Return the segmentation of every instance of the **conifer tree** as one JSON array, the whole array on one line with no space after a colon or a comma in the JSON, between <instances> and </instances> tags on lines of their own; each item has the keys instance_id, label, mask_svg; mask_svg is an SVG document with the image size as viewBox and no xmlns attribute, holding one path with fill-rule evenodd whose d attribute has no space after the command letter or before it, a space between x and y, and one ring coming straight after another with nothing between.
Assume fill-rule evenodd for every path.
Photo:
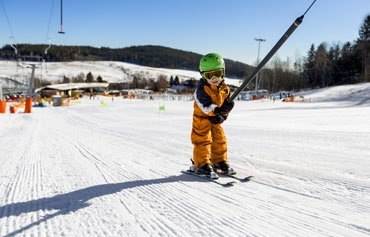
<instances>
[{"instance_id":1,"label":"conifer tree","mask_svg":"<svg viewBox=\"0 0 370 237\"><path fill-rule=\"evenodd\" d=\"M357 42L357 43L362 50L362 76L362 80L365 81L369 82L370 80L370 29L370 14L365 17L365 18L363 23L360 28L359 33L359 38Z\"/></svg>"},{"instance_id":2,"label":"conifer tree","mask_svg":"<svg viewBox=\"0 0 370 237\"><path fill-rule=\"evenodd\" d=\"M89 72L86 76L86 82L89 83L93 82L94 80L94 78L91 72Z\"/></svg>"}]
</instances>

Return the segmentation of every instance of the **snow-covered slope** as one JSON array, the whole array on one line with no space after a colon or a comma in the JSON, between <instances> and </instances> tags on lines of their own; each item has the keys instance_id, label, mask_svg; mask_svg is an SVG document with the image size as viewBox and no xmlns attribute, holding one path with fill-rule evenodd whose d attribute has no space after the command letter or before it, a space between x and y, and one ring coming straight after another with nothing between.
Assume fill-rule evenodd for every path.
<instances>
[{"instance_id":1,"label":"snow-covered slope","mask_svg":"<svg viewBox=\"0 0 370 237\"><path fill-rule=\"evenodd\" d=\"M332 87L306 91L307 92L301 92L297 94L304 96L310 102L320 102L322 103L329 102L329 103L334 101L342 105L366 105L370 104L370 88L369 83L361 83L363 84L345 85Z\"/></svg>"},{"instance_id":2,"label":"snow-covered slope","mask_svg":"<svg viewBox=\"0 0 370 237\"><path fill-rule=\"evenodd\" d=\"M132 81L133 77L138 75L142 78L151 79L156 79L161 75L166 76L169 80L171 76L174 78L178 76L180 80L196 79L200 78L199 72L186 70L173 69L157 68L141 66L122 62L104 61L99 61L83 62L77 61L79 62L68 62L52 63L48 62L41 65L35 71L35 77L50 81L62 80L64 76L71 78L77 76L82 73L86 76L87 73L91 72L95 78L101 76L105 80L109 82L119 82ZM16 62L12 61L0 61L0 84L4 83L1 78L10 78L21 81L27 81L30 77L31 73L31 69L25 67L17 66ZM241 84L241 81L236 79L230 79L226 78L227 83L237 86Z\"/></svg>"},{"instance_id":3,"label":"snow-covered slope","mask_svg":"<svg viewBox=\"0 0 370 237\"><path fill-rule=\"evenodd\" d=\"M100 98L98 100L81 99L80 103L65 107L34 108L32 114L0 114L0 236L212 236L305 237L309 236L366 237L370 235L369 215L370 211L370 147L369 104L351 105L336 101L327 101L323 103L289 103L266 101L237 101L234 109L223 126L228 137L230 162L240 176L254 175L253 180L247 183L239 183L228 189L179 172L189 166L192 149L190 138L192 115L192 101L149 101ZM340 87L313 93L318 99L329 93L335 98L348 97ZM369 84L348 87L349 92L362 88L368 90ZM165 105L165 111L159 111L159 105Z\"/></svg>"}]
</instances>

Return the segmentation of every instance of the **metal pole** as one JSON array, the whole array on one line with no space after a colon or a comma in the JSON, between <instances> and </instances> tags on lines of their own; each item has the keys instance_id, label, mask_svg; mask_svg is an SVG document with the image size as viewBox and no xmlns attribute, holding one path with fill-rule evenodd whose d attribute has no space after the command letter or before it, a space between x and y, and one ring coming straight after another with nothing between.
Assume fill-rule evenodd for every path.
<instances>
[{"instance_id":1,"label":"metal pole","mask_svg":"<svg viewBox=\"0 0 370 237\"><path fill-rule=\"evenodd\" d=\"M60 31L58 31L58 33L63 34L65 33L63 29L63 0L61 0L60 3Z\"/></svg>"},{"instance_id":2,"label":"metal pole","mask_svg":"<svg viewBox=\"0 0 370 237\"><path fill-rule=\"evenodd\" d=\"M257 65L259 64L260 50L260 43L266 41L265 39L259 38L255 38L254 41L255 39L258 43L258 50ZM259 77L259 73L257 73L256 77L255 92L257 98L258 95L258 91Z\"/></svg>"},{"instance_id":3,"label":"metal pole","mask_svg":"<svg viewBox=\"0 0 370 237\"><path fill-rule=\"evenodd\" d=\"M63 31L62 27L63 25L63 0L61 0L60 3L60 12L61 18L60 19L61 31Z\"/></svg>"},{"instance_id":4,"label":"metal pole","mask_svg":"<svg viewBox=\"0 0 370 237\"><path fill-rule=\"evenodd\" d=\"M31 64L30 66L32 70L31 75L30 81L29 84L29 91L28 93L30 98L32 98L34 93L34 78L36 66L35 64Z\"/></svg>"}]
</instances>

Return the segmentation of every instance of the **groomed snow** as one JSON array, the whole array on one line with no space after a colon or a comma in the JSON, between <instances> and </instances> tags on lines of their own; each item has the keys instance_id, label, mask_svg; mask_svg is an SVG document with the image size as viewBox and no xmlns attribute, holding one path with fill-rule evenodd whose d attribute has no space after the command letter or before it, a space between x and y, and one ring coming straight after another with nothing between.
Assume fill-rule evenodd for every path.
<instances>
[{"instance_id":1,"label":"groomed snow","mask_svg":"<svg viewBox=\"0 0 370 237\"><path fill-rule=\"evenodd\" d=\"M0 236L176 236L214 236L295 237L299 236L370 237L370 124L370 83L306 92L305 100L310 102L285 103L278 101L236 101L236 106L223 126L229 142L229 161L241 176L254 175L253 180L247 183L239 183L228 189L179 172L189 166L192 149L190 138L193 101L155 101L112 99L103 97L93 100L85 98L67 107L34 108L31 114L0 114ZM165 105L165 111L159 111L159 105Z\"/></svg>"}]
</instances>

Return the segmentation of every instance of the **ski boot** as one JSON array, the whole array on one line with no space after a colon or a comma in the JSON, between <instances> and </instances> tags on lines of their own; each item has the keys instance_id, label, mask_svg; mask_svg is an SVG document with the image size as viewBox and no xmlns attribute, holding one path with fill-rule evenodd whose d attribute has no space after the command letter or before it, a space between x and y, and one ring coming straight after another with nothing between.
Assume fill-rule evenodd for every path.
<instances>
[{"instance_id":1,"label":"ski boot","mask_svg":"<svg viewBox=\"0 0 370 237\"><path fill-rule=\"evenodd\" d=\"M227 174L231 175L235 175L236 173L236 172L233 168L232 169L226 161L223 161L219 162L213 165L214 170L221 170L221 172Z\"/></svg>"},{"instance_id":2,"label":"ski boot","mask_svg":"<svg viewBox=\"0 0 370 237\"><path fill-rule=\"evenodd\" d=\"M213 168L211 164L206 164L202 166L196 169L195 168L195 173L202 175L204 175L210 178L214 179L218 179L219 177L215 171L214 172Z\"/></svg>"}]
</instances>

